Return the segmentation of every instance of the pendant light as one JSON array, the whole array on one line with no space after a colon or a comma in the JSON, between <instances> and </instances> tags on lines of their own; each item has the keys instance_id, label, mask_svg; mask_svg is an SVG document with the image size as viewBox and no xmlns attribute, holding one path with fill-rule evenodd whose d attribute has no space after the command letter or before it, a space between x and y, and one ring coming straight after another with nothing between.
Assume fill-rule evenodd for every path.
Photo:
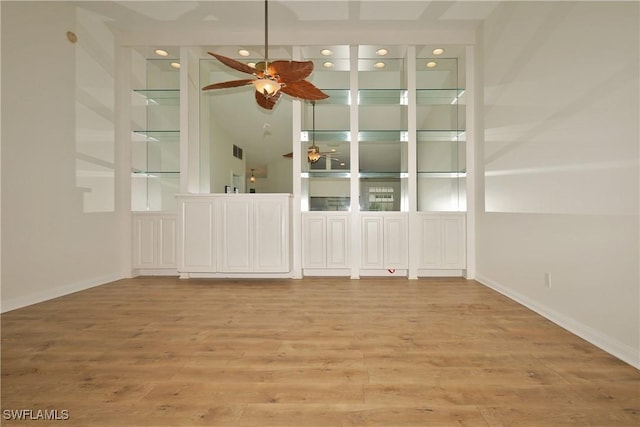
<instances>
[{"instance_id":1,"label":"pendant light","mask_svg":"<svg viewBox=\"0 0 640 427\"><path fill-rule=\"evenodd\" d=\"M315 101L311 101L312 109L312 145L308 148L307 157L309 163L316 163L320 159L321 155L319 149L315 144Z\"/></svg>"}]
</instances>

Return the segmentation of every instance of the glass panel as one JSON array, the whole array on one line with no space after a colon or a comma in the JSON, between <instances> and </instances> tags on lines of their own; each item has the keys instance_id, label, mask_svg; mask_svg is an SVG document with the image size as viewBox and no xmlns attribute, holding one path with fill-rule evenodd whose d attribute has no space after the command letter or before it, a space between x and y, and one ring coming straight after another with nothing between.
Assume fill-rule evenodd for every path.
<instances>
[{"instance_id":1,"label":"glass panel","mask_svg":"<svg viewBox=\"0 0 640 427\"><path fill-rule=\"evenodd\" d=\"M417 58L417 91L416 95L417 107L417 207L418 211L461 211L466 209L466 196L465 192L466 178L465 104L464 89L458 88L458 66L456 58Z\"/></svg>"},{"instance_id":2,"label":"glass panel","mask_svg":"<svg viewBox=\"0 0 640 427\"><path fill-rule=\"evenodd\" d=\"M155 173L132 173L132 211L150 211L175 210L176 207L175 194L179 192L180 177L179 173Z\"/></svg>"},{"instance_id":3,"label":"glass panel","mask_svg":"<svg viewBox=\"0 0 640 427\"><path fill-rule=\"evenodd\" d=\"M314 71L308 80L329 95L328 99L317 101L314 108L310 102L304 102L302 110L302 133L301 137L302 149L302 210L323 211L342 211L350 209L350 106L352 102L349 87L350 82L349 67L349 46L332 46L332 53L323 58L317 56L321 53L313 47L304 48L305 59L314 61ZM309 161L307 154L312 145L319 154L318 160L314 162Z\"/></svg>"},{"instance_id":4,"label":"glass panel","mask_svg":"<svg viewBox=\"0 0 640 427\"><path fill-rule=\"evenodd\" d=\"M200 91L200 192L222 193L226 185L235 186L233 179L237 181L240 192L273 193L293 193L292 173L293 165L290 154L293 150L292 123L293 99L284 93L271 111L261 108L255 100L255 89L252 84L229 88ZM200 88L211 84L237 80L252 79L251 75L240 72L225 65L213 57L200 59ZM238 54L239 46L219 46L208 49L247 64L263 61L263 46L241 46L250 52L250 56L242 57ZM270 58L281 60L291 60L291 47L271 46ZM255 182L249 181L253 171Z\"/></svg>"},{"instance_id":5,"label":"glass panel","mask_svg":"<svg viewBox=\"0 0 640 427\"><path fill-rule=\"evenodd\" d=\"M134 80L143 87L134 88L132 103L132 125L134 129L132 136L132 210L175 210L175 194L179 192L180 172L180 112L179 69L171 65L176 59L148 59L144 49L137 52L133 62L145 69L144 80L140 78ZM134 70L134 75L139 70Z\"/></svg>"},{"instance_id":6,"label":"glass panel","mask_svg":"<svg viewBox=\"0 0 640 427\"><path fill-rule=\"evenodd\" d=\"M303 183L303 210L320 211L345 211L349 210L350 204L350 173L344 173L341 174L337 173L324 174L320 172L312 172L307 174L303 174L302 185Z\"/></svg>"},{"instance_id":7,"label":"glass panel","mask_svg":"<svg viewBox=\"0 0 640 427\"><path fill-rule=\"evenodd\" d=\"M373 59L359 59L358 81L360 90L358 94L359 120L358 150L359 154L360 207L364 211L399 211L408 209L407 196L408 147L407 114L408 95L406 89L404 59L384 57ZM361 54L367 55L368 47L360 47Z\"/></svg>"}]
</instances>

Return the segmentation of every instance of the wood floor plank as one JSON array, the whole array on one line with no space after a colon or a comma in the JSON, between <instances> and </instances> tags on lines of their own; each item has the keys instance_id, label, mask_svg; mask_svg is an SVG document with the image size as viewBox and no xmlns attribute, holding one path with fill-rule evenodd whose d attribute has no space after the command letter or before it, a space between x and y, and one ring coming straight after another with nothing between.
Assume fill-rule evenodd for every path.
<instances>
[{"instance_id":1,"label":"wood floor plank","mask_svg":"<svg viewBox=\"0 0 640 427\"><path fill-rule=\"evenodd\" d=\"M262 426L386 426L587 426L608 427L640 425L640 372L509 299L473 281L451 278L410 280L394 278L306 278L302 280L179 279L171 277L143 277L118 281L1 315L2 426ZM69 421L54 421L5 419L5 410L68 410Z\"/></svg>"}]
</instances>

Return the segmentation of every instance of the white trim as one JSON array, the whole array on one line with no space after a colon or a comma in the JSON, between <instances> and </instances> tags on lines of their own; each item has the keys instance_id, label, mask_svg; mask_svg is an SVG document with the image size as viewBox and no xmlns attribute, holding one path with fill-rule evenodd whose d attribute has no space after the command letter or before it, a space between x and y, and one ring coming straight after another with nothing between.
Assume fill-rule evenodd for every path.
<instances>
[{"instance_id":1,"label":"white trim","mask_svg":"<svg viewBox=\"0 0 640 427\"><path fill-rule=\"evenodd\" d=\"M574 334L636 368L640 370L640 351L605 334L571 318L549 307L542 305L528 297L510 289L507 287L480 274L476 273L476 281L523 305L568 331Z\"/></svg>"},{"instance_id":2,"label":"white trim","mask_svg":"<svg viewBox=\"0 0 640 427\"><path fill-rule=\"evenodd\" d=\"M101 277L90 280L85 280L69 285L47 290L42 292L31 293L20 297L6 300L2 300L2 305L1 312L4 313L17 309L67 295L99 286L118 280L125 278L123 274L114 274Z\"/></svg>"}]
</instances>

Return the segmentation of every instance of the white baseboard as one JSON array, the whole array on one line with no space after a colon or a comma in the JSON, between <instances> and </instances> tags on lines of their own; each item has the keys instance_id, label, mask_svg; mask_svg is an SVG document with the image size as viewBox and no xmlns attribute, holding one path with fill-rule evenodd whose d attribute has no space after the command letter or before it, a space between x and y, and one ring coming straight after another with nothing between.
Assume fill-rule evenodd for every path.
<instances>
[{"instance_id":1,"label":"white baseboard","mask_svg":"<svg viewBox=\"0 0 640 427\"><path fill-rule=\"evenodd\" d=\"M119 274L115 274L78 282L70 285L33 293L19 297L1 301L1 313L5 313L17 309L56 298L101 285L124 278L124 275Z\"/></svg>"},{"instance_id":2,"label":"white baseboard","mask_svg":"<svg viewBox=\"0 0 640 427\"><path fill-rule=\"evenodd\" d=\"M634 348L626 344L612 338L578 321L552 309L493 280L476 272L475 280L509 298L523 305L570 332L582 338L610 354L640 370L640 350Z\"/></svg>"}]
</instances>

